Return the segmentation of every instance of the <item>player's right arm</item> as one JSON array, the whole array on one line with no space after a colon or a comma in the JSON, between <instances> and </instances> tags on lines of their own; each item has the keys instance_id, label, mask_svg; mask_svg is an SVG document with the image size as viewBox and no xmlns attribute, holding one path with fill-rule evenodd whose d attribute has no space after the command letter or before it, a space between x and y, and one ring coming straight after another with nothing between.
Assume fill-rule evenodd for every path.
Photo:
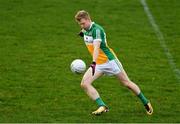
<instances>
[{"instance_id":1,"label":"player's right arm","mask_svg":"<svg viewBox=\"0 0 180 124\"><path fill-rule=\"evenodd\" d=\"M93 43L94 48L93 55L93 62L96 62L97 59L99 54L99 50L101 42L99 41L97 41Z\"/></svg>"},{"instance_id":2,"label":"player's right arm","mask_svg":"<svg viewBox=\"0 0 180 124\"><path fill-rule=\"evenodd\" d=\"M90 66L92 69L92 75L94 75L95 71L96 63L97 57L98 59L100 45L101 42L99 41L97 41L93 43L94 50L93 51L93 61L91 65Z\"/></svg>"},{"instance_id":3,"label":"player's right arm","mask_svg":"<svg viewBox=\"0 0 180 124\"><path fill-rule=\"evenodd\" d=\"M95 29L93 32L92 36L93 38L93 49L94 47L93 54L93 61L91 65L92 69L92 75L94 75L95 71L96 62L99 55L99 51L102 39L101 36L101 30L99 29Z\"/></svg>"}]
</instances>

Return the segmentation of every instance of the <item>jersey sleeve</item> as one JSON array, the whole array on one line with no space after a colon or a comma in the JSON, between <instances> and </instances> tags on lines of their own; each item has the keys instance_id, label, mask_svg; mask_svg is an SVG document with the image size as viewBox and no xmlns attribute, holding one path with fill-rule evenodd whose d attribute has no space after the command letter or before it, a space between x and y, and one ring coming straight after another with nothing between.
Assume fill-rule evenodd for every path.
<instances>
[{"instance_id":1,"label":"jersey sleeve","mask_svg":"<svg viewBox=\"0 0 180 124\"><path fill-rule=\"evenodd\" d=\"M92 33L93 41L93 42L100 41L101 42L103 38L103 34L102 30L101 30L97 28L98 29L94 29Z\"/></svg>"}]
</instances>

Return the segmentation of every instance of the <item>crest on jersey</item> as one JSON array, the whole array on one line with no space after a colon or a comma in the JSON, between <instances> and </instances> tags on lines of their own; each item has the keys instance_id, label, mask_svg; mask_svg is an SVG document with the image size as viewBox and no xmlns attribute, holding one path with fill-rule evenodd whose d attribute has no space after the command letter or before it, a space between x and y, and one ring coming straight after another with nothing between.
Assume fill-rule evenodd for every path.
<instances>
[{"instance_id":1,"label":"crest on jersey","mask_svg":"<svg viewBox=\"0 0 180 124\"><path fill-rule=\"evenodd\" d=\"M92 36L84 35L84 41L88 43L93 43L93 37Z\"/></svg>"}]
</instances>

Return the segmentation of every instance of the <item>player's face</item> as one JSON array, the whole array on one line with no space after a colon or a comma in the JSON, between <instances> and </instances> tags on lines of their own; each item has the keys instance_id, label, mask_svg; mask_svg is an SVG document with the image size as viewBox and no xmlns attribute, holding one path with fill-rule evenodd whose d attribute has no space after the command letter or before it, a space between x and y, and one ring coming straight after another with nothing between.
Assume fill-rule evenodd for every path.
<instances>
[{"instance_id":1,"label":"player's face","mask_svg":"<svg viewBox=\"0 0 180 124\"><path fill-rule=\"evenodd\" d=\"M86 30L89 29L89 28L91 24L91 20L82 18L78 23L79 24L81 28Z\"/></svg>"}]
</instances>

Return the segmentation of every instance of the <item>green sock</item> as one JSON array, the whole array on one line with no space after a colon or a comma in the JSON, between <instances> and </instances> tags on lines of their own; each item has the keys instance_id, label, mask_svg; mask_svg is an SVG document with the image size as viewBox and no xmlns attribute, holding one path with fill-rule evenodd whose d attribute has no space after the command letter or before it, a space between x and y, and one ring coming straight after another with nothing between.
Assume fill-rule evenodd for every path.
<instances>
[{"instance_id":1,"label":"green sock","mask_svg":"<svg viewBox=\"0 0 180 124\"><path fill-rule=\"evenodd\" d=\"M144 105L145 105L149 102L145 96L144 96L142 92L141 91L138 95L138 96L142 102L143 104Z\"/></svg>"},{"instance_id":2,"label":"green sock","mask_svg":"<svg viewBox=\"0 0 180 124\"><path fill-rule=\"evenodd\" d=\"M95 100L99 107L100 106L106 106L102 99L100 97Z\"/></svg>"}]
</instances>

